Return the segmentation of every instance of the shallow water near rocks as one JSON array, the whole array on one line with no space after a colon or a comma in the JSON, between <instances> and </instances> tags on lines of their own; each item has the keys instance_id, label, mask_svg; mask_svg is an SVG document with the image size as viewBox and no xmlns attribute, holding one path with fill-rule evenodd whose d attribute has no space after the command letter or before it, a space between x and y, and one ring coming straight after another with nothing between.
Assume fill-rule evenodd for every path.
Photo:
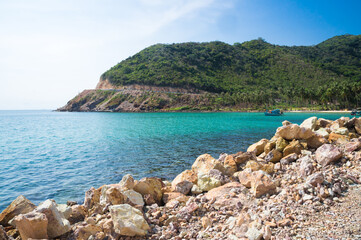
<instances>
[{"instance_id":1,"label":"shallow water near rocks","mask_svg":"<svg viewBox=\"0 0 361 240\"><path fill-rule=\"evenodd\" d=\"M155 176L170 180L183 170L190 168L196 157L207 152L217 159L220 153L233 153L246 150L248 146L262 138L271 138L283 121L288 120L294 123L300 123L308 117L315 116L334 120L342 116L351 116L344 113L287 113L283 116L273 117L267 117L262 113L75 113L44 111L0 111L0 212L4 209L20 194L24 195L36 204L49 198L55 199L59 203L64 203L68 200L82 201L84 197L84 192L92 186L97 187L106 184L119 182L124 174L130 173L136 178Z\"/></svg>"}]
</instances>

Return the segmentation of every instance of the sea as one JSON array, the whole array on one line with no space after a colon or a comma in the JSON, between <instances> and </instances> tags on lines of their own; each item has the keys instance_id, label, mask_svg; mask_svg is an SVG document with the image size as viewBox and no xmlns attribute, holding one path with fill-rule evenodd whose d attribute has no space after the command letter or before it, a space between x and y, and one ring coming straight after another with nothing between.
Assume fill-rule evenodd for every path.
<instances>
[{"instance_id":1,"label":"sea","mask_svg":"<svg viewBox=\"0 0 361 240\"><path fill-rule=\"evenodd\" d=\"M217 159L221 153L231 154L246 150L249 145L263 138L271 138L284 119L299 124L308 117L315 116L333 120L350 115L347 113L286 113L282 116L266 116L262 113L138 113L56 112L48 110L40 111L0 111L0 212L6 208L17 196L23 195L36 205L47 199L54 199L58 203L64 203L68 200L83 202L84 194L91 186L97 188L105 184L116 183L120 181L125 174L131 174L136 180L145 177L159 177L170 181L183 170L191 168L192 164L199 155L208 153Z\"/></svg>"}]
</instances>

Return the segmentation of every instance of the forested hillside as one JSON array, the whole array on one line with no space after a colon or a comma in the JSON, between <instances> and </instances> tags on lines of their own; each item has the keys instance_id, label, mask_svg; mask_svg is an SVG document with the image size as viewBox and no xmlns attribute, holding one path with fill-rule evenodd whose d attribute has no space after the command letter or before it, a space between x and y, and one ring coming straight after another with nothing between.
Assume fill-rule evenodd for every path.
<instances>
[{"instance_id":1,"label":"forested hillside","mask_svg":"<svg viewBox=\"0 0 361 240\"><path fill-rule=\"evenodd\" d=\"M116 65L102 75L101 80L107 79L110 83L116 86L135 84L178 87L198 89L218 94L223 105L236 105L241 103L251 105L270 105L301 106L312 104L340 108L355 107L361 104L361 35L345 35L334 37L314 46L293 46L293 47L273 45L261 39L230 45L219 41L204 43L158 44L147 48Z\"/></svg>"}]
</instances>

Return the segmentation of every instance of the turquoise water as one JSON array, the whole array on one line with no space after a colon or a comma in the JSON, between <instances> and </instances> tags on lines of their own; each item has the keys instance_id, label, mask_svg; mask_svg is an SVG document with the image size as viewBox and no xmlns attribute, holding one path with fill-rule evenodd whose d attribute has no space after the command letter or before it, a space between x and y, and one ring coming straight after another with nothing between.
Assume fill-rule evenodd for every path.
<instances>
[{"instance_id":1,"label":"turquoise water","mask_svg":"<svg viewBox=\"0 0 361 240\"><path fill-rule=\"evenodd\" d=\"M223 152L230 153L245 151L250 144L262 138L271 138L283 120L299 123L311 116L315 116L331 119L338 119L342 114L287 113L280 117L266 117L261 113L71 113L44 111L0 111L0 212L21 193L35 203L51 198L63 204L68 200L83 201L84 192L92 186L98 187L104 184L115 183L121 180L122 176L129 173L138 178L149 176L156 176L171 180L179 173L185 169L190 168L196 157L204 153L209 153L216 158Z\"/></svg>"}]
</instances>

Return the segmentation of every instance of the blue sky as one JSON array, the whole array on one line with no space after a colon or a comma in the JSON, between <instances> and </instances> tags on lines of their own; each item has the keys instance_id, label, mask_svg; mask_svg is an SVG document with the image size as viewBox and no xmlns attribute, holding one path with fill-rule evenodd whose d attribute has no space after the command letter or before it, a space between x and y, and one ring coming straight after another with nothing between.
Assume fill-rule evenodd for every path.
<instances>
[{"instance_id":1,"label":"blue sky","mask_svg":"<svg viewBox=\"0 0 361 240\"><path fill-rule=\"evenodd\" d=\"M361 34L361 18L359 12L361 8L361 1L287 0L136 0L129 1L115 0L0 0L0 83L0 109L54 109L61 106L84 89L94 88L101 74L120 61L153 44L194 41L199 42L219 40L229 43L242 42L262 37L268 42L281 45L314 45L336 35L347 34Z\"/></svg>"}]
</instances>

